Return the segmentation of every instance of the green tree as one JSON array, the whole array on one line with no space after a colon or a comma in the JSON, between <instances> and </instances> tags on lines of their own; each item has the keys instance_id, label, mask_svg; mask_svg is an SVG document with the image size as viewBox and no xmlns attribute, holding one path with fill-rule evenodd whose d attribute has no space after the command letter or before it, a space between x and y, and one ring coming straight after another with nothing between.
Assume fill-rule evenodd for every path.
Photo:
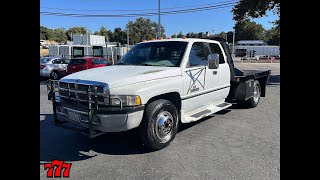
<instances>
[{"instance_id":1,"label":"green tree","mask_svg":"<svg viewBox=\"0 0 320 180\"><path fill-rule=\"evenodd\" d=\"M183 33L182 32L181 30L177 36L177 38L181 38L184 37Z\"/></svg>"},{"instance_id":2,"label":"green tree","mask_svg":"<svg viewBox=\"0 0 320 180\"><path fill-rule=\"evenodd\" d=\"M46 40L47 39L46 34L46 32L48 28L44 27L45 26L40 26L40 40Z\"/></svg>"},{"instance_id":3,"label":"green tree","mask_svg":"<svg viewBox=\"0 0 320 180\"><path fill-rule=\"evenodd\" d=\"M53 38L54 38L54 34L53 30L48 28L44 26L40 26L40 39L45 40L49 40Z\"/></svg>"},{"instance_id":4,"label":"green tree","mask_svg":"<svg viewBox=\"0 0 320 180\"><path fill-rule=\"evenodd\" d=\"M234 15L234 19L238 22L240 22L246 20L250 18L257 18L265 16L267 11L271 10L276 14L277 14L279 18L274 22L278 27L280 24L280 0L240 0L238 4L234 7L232 11Z\"/></svg>"},{"instance_id":5,"label":"green tree","mask_svg":"<svg viewBox=\"0 0 320 180\"><path fill-rule=\"evenodd\" d=\"M71 40L71 34L86 34L87 32L86 28L84 27L71 27L73 28L69 28L66 32L66 33L68 40Z\"/></svg>"},{"instance_id":6,"label":"green tree","mask_svg":"<svg viewBox=\"0 0 320 180\"><path fill-rule=\"evenodd\" d=\"M173 38L177 38L177 36L178 35L174 34L170 37Z\"/></svg>"},{"instance_id":7,"label":"green tree","mask_svg":"<svg viewBox=\"0 0 320 180\"><path fill-rule=\"evenodd\" d=\"M226 39L227 33L223 31L218 34L212 35L215 37L220 37Z\"/></svg>"},{"instance_id":8,"label":"green tree","mask_svg":"<svg viewBox=\"0 0 320 180\"><path fill-rule=\"evenodd\" d=\"M157 23L152 21L148 18L144 18L140 17L136 19L135 22L129 21L127 25L126 26L127 29L129 29L130 40L130 44L135 44L142 41L144 39L151 40L149 39L156 38L157 35L158 25ZM165 31L163 26L161 26L161 31L162 37L165 37L164 31L165 33Z\"/></svg>"},{"instance_id":9,"label":"green tree","mask_svg":"<svg viewBox=\"0 0 320 180\"><path fill-rule=\"evenodd\" d=\"M233 41L233 32L231 31L229 31L225 34L227 34L227 41L228 43L232 43Z\"/></svg>"},{"instance_id":10,"label":"green tree","mask_svg":"<svg viewBox=\"0 0 320 180\"><path fill-rule=\"evenodd\" d=\"M117 28L115 28L113 33L113 37L112 37L111 41L116 42L120 42L122 44L126 44L127 42L127 36L126 31L124 31L119 27Z\"/></svg>"},{"instance_id":11,"label":"green tree","mask_svg":"<svg viewBox=\"0 0 320 180\"><path fill-rule=\"evenodd\" d=\"M56 41L60 43L65 43L67 40L66 30L63 28L57 28L59 29L55 29L53 30L54 34L54 37L51 39L49 40L53 40Z\"/></svg>"},{"instance_id":12,"label":"green tree","mask_svg":"<svg viewBox=\"0 0 320 180\"><path fill-rule=\"evenodd\" d=\"M198 33L190 32L189 33L188 32L186 36L188 37L186 38L198 38Z\"/></svg>"},{"instance_id":13,"label":"green tree","mask_svg":"<svg viewBox=\"0 0 320 180\"><path fill-rule=\"evenodd\" d=\"M234 37L236 37L235 41L244 40L259 40L264 39L264 31L265 31L262 25L260 24L258 24L249 20L243 20L245 21L237 22L235 26L236 36Z\"/></svg>"},{"instance_id":14,"label":"green tree","mask_svg":"<svg viewBox=\"0 0 320 180\"><path fill-rule=\"evenodd\" d=\"M105 38L106 42L111 41L112 38L113 40L113 32L109 30L107 30L107 28L103 26L102 26L98 32L97 30L94 34L94 35L98 35L105 36Z\"/></svg>"},{"instance_id":15,"label":"green tree","mask_svg":"<svg viewBox=\"0 0 320 180\"><path fill-rule=\"evenodd\" d=\"M280 45L280 31L279 27L275 27L271 28L272 29L266 31L265 34L264 40L270 45Z\"/></svg>"}]
</instances>

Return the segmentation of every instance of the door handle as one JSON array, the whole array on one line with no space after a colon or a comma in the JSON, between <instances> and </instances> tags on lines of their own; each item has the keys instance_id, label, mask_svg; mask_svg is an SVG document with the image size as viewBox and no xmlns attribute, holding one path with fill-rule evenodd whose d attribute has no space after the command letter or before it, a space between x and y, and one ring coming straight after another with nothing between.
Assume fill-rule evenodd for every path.
<instances>
[{"instance_id":1,"label":"door handle","mask_svg":"<svg viewBox=\"0 0 320 180\"><path fill-rule=\"evenodd\" d=\"M213 75L216 75L217 73L217 71L213 71Z\"/></svg>"}]
</instances>

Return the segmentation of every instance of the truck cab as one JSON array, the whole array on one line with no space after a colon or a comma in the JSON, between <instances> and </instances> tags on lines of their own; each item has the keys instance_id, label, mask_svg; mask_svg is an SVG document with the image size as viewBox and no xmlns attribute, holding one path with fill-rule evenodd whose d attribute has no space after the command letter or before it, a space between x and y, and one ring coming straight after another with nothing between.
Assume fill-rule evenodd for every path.
<instances>
[{"instance_id":1,"label":"truck cab","mask_svg":"<svg viewBox=\"0 0 320 180\"><path fill-rule=\"evenodd\" d=\"M58 81L49 81L48 86L49 97L53 102L55 121L57 125L71 124L77 125L76 129L82 128L82 132L91 138L107 132L119 132L137 128L140 137L144 145L153 150L159 150L169 145L176 135L180 123L187 123L199 120L214 113L230 107L234 101L247 107L254 107L259 103L260 97L265 96L265 87L270 71L260 72L242 72L234 67L227 44L222 39L212 40L208 39L176 38L177 39L157 40L143 42L136 45L129 51L125 55L116 65L86 70L69 75Z\"/></svg>"}]
</instances>

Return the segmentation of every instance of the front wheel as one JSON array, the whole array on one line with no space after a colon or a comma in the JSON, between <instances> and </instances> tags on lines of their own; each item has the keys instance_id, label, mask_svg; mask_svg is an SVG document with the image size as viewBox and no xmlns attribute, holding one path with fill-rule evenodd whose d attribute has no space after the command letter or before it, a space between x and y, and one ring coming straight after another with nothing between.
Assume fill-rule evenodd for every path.
<instances>
[{"instance_id":1,"label":"front wheel","mask_svg":"<svg viewBox=\"0 0 320 180\"><path fill-rule=\"evenodd\" d=\"M159 150L164 148L168 146L173 139L174 139L178 129L178 112L175 106L168 100L161 99L150 103L146 107L142 122L139 128L139 134L142 141L145 146L153 150Z\"/></svg>"},{"instance_id":2,"label":"front wheel","mask_svg":"<svg viewBox=\"0 0 320 180\"><path fill-rule=\"evenodd\" d=\"M59 76L58 72L54 71L53 70L50 74L50 77L55 80L56 80L60 77Z\"/></svg>"}]
</instances>

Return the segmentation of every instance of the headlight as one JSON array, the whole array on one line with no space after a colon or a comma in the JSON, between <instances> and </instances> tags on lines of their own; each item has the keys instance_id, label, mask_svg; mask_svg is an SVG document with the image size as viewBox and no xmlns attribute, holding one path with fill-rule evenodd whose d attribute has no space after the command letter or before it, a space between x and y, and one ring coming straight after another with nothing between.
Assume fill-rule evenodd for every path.
<instances>
[{"instance_id":1,"label":"headlight","mask_svg":"<svg viewBox=\"0 0 320 180\"><path fill-rule=\"evenodd\" d=\"M131 95L111 95L110 98L110 105L113 106L120 106L120 101L122 102L122 106L134 106L141 105L141 100L139 96Z\"/></svg>"}]
</instances>

